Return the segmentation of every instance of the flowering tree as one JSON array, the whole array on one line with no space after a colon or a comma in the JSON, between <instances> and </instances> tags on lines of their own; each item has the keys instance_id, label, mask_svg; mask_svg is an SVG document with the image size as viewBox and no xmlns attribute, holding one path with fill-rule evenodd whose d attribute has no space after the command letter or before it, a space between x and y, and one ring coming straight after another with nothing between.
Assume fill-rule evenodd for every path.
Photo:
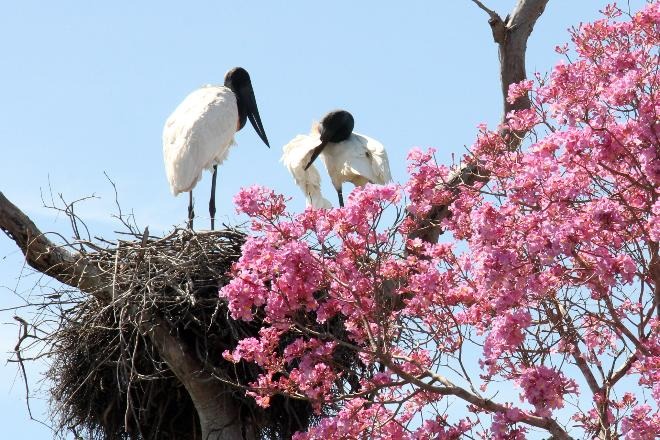
<instances>
[{"instance_id":1,"label":"flowering tree","mask_svg":"<svg viewBox=\"0 0 660 440\"><path fill-rule=\"evenodd\" d=\"M464 163L478 166L484 177L475 184L447 185L456 172L433 161L433 151L412 150L409 155L410 180L402 186L370 186L354 190L345 209L308 210L300 214L287 213L284 198L265 188L249 187L236 196L238 210L250 216L253 234L246 243L230 283L220 290L234 318L249 321L257 317L265 323L258 337L245 339L224 355L229 361L257 363L264 371L249 391L261 406L268 406L273 395L283 394L310 401L316 410L331 415L307 432L296 434L297 440L331 438L432 439L476 438L521 439L538 430L557 438L654 439L660 435L660 254L660 59L660 4L654 3L626 20L614 5L604 10L605 18L572 31L573 52L566 46L557 50L568 58L553 69L549 76L519 83L509 88L509 103L526 96L531 107L511 111L497 132L482 127ZM420 219L442 204L452 213L441 222L444 238L437 243L413 238ZM513 137L523 135L522 144Z\"/></svg>"}]
</instances>

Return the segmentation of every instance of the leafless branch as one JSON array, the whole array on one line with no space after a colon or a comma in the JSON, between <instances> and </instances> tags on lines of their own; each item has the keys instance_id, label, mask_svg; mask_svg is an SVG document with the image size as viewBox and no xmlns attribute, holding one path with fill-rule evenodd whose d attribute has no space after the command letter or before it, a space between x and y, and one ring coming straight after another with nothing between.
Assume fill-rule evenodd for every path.
<instances>
[{"instance_id":1,"label":"leafless branch","mask_svg":"<svg viewBox=\"0 0 660 440\"><path fill-rule=\"evenodd\" d=\"M481 1L477 0L472 0L478 7L486 12L491 18L492 19L499 19L501 20L498 14L484 5Z\"/></svg>"},{"instance_id":2,"label":"leafless branch","mask_svg":"<svg viewBox=\"0 0 660 440\"><path fill-rule=\"evenodd\" d=\"M36 270L46 274L63 283L103 300L111 299L108 280L103 278L96 267L91 265L82 255L72 253L50 241L23 212L14 205L0 192L0 229L15 242L25 255L27 263Z\"/></svg>"}]
</instances>

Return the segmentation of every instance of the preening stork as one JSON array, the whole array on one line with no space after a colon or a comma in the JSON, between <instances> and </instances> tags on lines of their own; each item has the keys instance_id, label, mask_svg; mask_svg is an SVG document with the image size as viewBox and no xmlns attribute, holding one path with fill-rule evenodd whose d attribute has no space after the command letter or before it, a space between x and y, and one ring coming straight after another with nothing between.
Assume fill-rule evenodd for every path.
<instances>
[{"instance_id":1,"label":"preening stork","mask_svg":"<svg viewBox=\"0 0 660 440\"><path fill-rule=\"evenodd\" d=\"M355 118L346 110L335 110L324 116L320 123L313 124L310 135L298 135L285 146L282 161L287 167L298 185L303 191L307 200L307 205L316 208L327 208L331 205L320 193L320 175L312 163L320 156L337 192L340 206L344 206L342 187L343 182L350 182L357 186L362 186L368 183L385 184L392 180L386 151L381 143L369 137L353 132Z\"/></svg>"},{"instance_id":2,"label":"preening stork","mask_svg":"<svg viewBox=\"0 0 660 440\"><path fill-rule=\"evenodd\" d=\"M176 196L183 192L189 192L188 225L192 230L194 213L192 191L201 178L203 170L208 169L213 171L209 211L211 219L211 229L214 230L215 212L215 194L217 167L227 158L230 147L234 144L234 134L243 128L248 118L261 139L269 148L269 143L260 118L249 74L244 68L236 67L227 72L224 79L224 86L205 86L189 94L167 119L163 132L163 152L166 172L172 194Z\"/></svg>"}]
</instances>

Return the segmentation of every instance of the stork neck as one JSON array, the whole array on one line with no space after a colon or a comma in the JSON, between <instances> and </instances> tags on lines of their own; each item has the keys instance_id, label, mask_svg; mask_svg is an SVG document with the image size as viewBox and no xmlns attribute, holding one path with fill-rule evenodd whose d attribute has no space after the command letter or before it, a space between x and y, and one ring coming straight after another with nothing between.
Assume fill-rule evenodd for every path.
<instances>
[{"instance_id":1,"label":"stork neck","mask_svg":"<svg viewBox=\"0 0 660 440\"><path fill-rule=\"evenodd\" d=\"M237 131L241 130L245 125L247 120L248 113L247 106L243 99L241 97L239 93L234 92L236 99L238 114Z\"/></svg>"}]
</instances>

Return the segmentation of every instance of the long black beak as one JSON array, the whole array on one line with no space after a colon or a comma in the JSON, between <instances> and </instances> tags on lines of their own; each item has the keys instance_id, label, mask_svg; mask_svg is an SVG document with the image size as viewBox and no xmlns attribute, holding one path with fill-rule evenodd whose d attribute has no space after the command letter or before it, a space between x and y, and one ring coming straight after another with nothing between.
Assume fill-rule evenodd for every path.
<instances>
[{"instance_id":1,"label":"long black beak","mask_svg":"<svg viewBox=\"0 0 660 440\"><path fill-rule=\"evenodd\" d=\"M246 105L247 115L250 121L256 132L265 144L270 148L269 142L268 140L260 118L254 93L253 89L251 85L241 88L242 97Z\"/></svg>"},{"instance_id":2,"label":"long black beak","mask_svg":"<svg viewBox=\"0 0 660 440\"><path fill-rule=\"evenodd\" d=\"M322 143L318 146L314 148L312 154L308 163L303 170L307 170L316 159L323 150L327 144L327 141L322 141Z\"/></svg>"}]
</instances>

